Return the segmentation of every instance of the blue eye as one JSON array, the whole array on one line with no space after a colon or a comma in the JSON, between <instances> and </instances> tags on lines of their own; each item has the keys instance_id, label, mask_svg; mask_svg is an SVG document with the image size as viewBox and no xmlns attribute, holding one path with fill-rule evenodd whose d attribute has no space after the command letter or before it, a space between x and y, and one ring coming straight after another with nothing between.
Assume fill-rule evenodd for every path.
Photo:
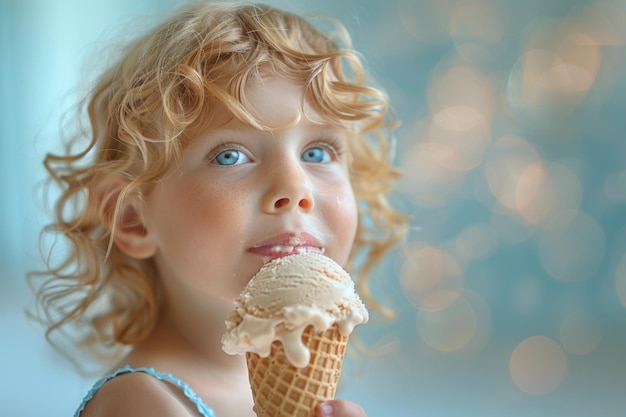
<instances>
[{"instance_id":1,"label":"blue eye","mask_svg":"<svg viewBox=\"0 0 626 417\"><path fill-rule=\"evenodd\" d=\"M319 163L326 163L331 161L331 156L328 151L320 147L311 147L305 151L302 155L302 160L306 162Z\"/></svg>"},{"instance_id":2,"label":"blue eye","mask_svg":"<svg viewBox=\"0 0 626 417\"><path fill-rule=\"evenodd\" d=\"M218 153L215 157L214 160L217 164L221 165L226 166L236 165L245 163L249 161L248 157L242 152L232 149L228 149Z\"/></svg>"}]
</instances>

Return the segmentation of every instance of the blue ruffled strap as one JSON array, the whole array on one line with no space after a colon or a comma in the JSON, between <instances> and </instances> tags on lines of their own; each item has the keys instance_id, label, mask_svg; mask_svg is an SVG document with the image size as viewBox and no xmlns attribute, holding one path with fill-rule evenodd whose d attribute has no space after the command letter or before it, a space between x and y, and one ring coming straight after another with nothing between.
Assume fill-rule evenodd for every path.
<instances>
[{"instance_id":1,"label":"blue ruffled strap","mask_svg":"<svg viewBox=\"0 0 626 417\"><path fill-rule=\"evenodd\" d=\"M112 373L98 380L86 395L83 400L74 417L79 417L87 404L102 387L105 383L122 374L129 373L145 373L154 377L160 380L168 382L173 384L180 388L186 397L195 404L199 413L205 417L216 417L213 410L205 404L199 396L195 393L191 387L177 378L170 374L156 372L154 368L144 367L133 368L126 364Z\"/></svg>"}]
</instances>

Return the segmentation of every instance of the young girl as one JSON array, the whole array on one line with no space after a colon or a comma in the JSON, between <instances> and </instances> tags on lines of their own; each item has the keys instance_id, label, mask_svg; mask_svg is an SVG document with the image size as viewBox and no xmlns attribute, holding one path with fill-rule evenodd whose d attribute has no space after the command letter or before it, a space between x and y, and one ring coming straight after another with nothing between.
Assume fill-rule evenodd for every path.
<instances>
[{"instance_id":1,"label":"young girl","mask_svg":"<svg viewBox=\"0 0 626 417\"><path fill-rule=\"evenodd\" d=\"M47 156L44 163L53 181L61 187L53 223L45 230L61 236L67 245L48 251L46 270L38 273L38 299L49 334L70 328L82 336L82 346L92 352L117 354L113 372L97 382L78 409L76 416L254 416L244 357L227 355L220 349L224 323L236 297L253 274L269 259L304 251L323 252L359 276L359 288L368 300L366 274L404 233L404 217L389 207L386 195L396 174L391 165L387 142L391 126L383 93L365 83L362 66L340 24L336 42L302 18L266 6L198 4L185 8L121 51L121 58L102 74L84 102L90 129L68 141L65 154ZM317 405L317 416L366 416L360 406L343 399Z\"/></svg>"}]
</instances>

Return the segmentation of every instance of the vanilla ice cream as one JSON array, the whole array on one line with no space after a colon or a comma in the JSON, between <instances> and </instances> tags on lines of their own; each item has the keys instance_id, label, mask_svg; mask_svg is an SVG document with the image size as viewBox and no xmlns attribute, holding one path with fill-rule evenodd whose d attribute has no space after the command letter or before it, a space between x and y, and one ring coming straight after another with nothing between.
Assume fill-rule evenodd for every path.
<instances>
[{"instance_id":1,"label":"vanilla ice cream","mask_svg":"<svg viewBox=\"0 0 626 417\"><path fill-rule=\"evenodd\" d=\"M266 357L270 354L272 343L277 340L282 344L287 358L294 367L301 368L309 364L310 352L302 341L302 334L307 327L312 325L317 332L321 332L336 324L341 334L347 337L357 324L365 323L368 319L368 313L361 300L355 291L354 284L349 274L339 265L324 255L312 253L303 253L276 259L269 262L254 276L240 295L235 300L235 308L226 321L227 331L222 339L224 351L229 354L255 353L262 357Z\"/></svg>"}]
</instances>

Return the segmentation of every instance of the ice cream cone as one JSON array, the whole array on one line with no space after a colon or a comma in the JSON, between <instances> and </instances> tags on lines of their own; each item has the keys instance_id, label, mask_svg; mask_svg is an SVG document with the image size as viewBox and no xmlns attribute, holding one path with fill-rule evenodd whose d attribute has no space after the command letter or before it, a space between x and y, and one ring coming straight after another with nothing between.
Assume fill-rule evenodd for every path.
<instances>
[{"instance_id":1,"label":"ice cream cone","mask_svg":"<svg viewBox=\"0 0 626 417\"><path fill-rule=\"evenodd\" d=\"M282 344L277 340L272 343L270 356L262 357L255 353L246 352L249 376L254 402L254 410L258 417L313 417L314 409L318 403L334 398L337 385L340 375L348 337L341 334L334 324L330 329L317 333L312 326L308 326L302 336L303 343L310 349L311 357L309 364L302 368L294 367L286 357Z\"/></svg>"},{"instance_id":2,"label":"ice cream cone","mask_svg":"<svg viewBox=\"0 0 626 417\"><path fill-rule=\"evenodd\" d=\"M313 417L314 409L319 403L334 398L348 339L355 326L367 322L370 315L357 294L350 274L332 259L316 253L302 253L274 259L266 263L251 279L235 301L235 307L225 321L227 329L222 340L222 349L229 354L246 354L250 381L257 417Z\"/></svg>"}]
</instances>

